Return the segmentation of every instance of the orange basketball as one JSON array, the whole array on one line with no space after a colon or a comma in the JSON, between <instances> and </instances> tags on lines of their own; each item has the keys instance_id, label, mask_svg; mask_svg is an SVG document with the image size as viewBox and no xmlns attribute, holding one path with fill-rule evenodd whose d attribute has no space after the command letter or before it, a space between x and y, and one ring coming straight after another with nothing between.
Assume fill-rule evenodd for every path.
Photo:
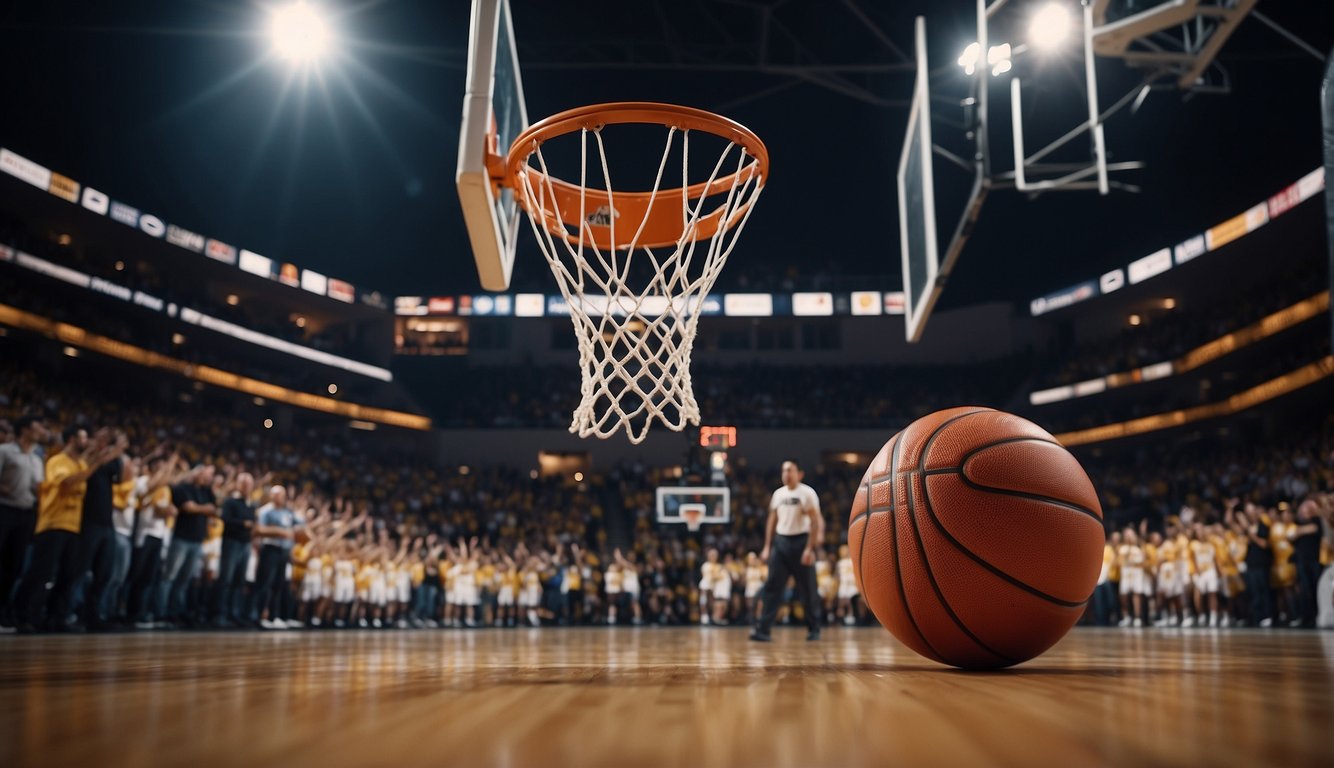
<instances>
[{"instance_id":1,"label":"orange basketball","mask_svg":"<svg viewBox=\"0 0 1334 768\"><path fill-rule=\"evenodd\" d=\"M879 621L902 642L925 657L967 669L1001 668L1032 659L1057 642L1079 620L1100 573L1104 540L1101 509L1094 488L1077 460L1046 431L1022 418L988 408L962 407L935 412L914 422L887 442L866 471L851 510L847 539L861 594Z\"/></svg>"}]
</instances>

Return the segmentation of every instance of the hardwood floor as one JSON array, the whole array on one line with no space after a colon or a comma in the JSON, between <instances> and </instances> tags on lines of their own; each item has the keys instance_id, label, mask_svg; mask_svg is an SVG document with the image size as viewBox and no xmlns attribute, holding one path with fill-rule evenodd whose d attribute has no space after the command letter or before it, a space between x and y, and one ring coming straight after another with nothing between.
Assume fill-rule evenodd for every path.
<instances>
[{"instance_id":1,"label":"hardwood floor","mask_svg":"<svg viewBox=\"0 0 1334 768\"><path fill-rule=\"evenodd\" d=\"M802 630L779 631L771 645L748 644L744 629L620 629L174 634L0 638L0 766L307 765L621 766L1080 765L1328 766L1334 763L1334 632L1076 630L1050 652L1014 670L984 674L953 671L918 657L878 629L831 629L819 643L805 643Z\"/></svg>"}]
</instances>

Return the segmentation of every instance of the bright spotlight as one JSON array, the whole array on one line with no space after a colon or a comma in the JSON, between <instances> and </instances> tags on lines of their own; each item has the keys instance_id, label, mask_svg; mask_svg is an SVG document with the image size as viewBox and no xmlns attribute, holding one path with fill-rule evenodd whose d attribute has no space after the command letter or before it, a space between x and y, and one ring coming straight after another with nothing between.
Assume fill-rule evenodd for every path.
<instances>
[{"instance_id":1,"label":"bright spotlight","mask_svg":"<svg viewBox=\"0 0 1334 768\"><path fill-rule=\"evenodd\" d=\"M270 32L275 52L281 57L295 63L310 63L321 57L328 49L332 40L330 27L317 8L308 3L299 0L289 5L275 9L272 13Z\"/></svg>"},{"instance_id":2,"label":"bright spotlight","mask_svg":"<svg viewBox=\"0 0 1334 768\"><path fill-rule=\"evenodd\" d=\"M957 60L957 64L965 70L966 75L970 76L974 74L981 57L981 48L979 43L973 42L968 46Z\"/></svg>"},{"instance_id":3,"label":"bright spotlight","mask_svg":"<svg viewBox=\"0 0 1334 768\"><path fill-rule=\"evenodd\" d=\"M1052 50L1062 45L1071 32L1073 25L1071 14L1065 4L1060 2L1051 2L1045 6L1032 17L1028 30L1028 43L1037 49Z\"/></svg>"}]
</instances>

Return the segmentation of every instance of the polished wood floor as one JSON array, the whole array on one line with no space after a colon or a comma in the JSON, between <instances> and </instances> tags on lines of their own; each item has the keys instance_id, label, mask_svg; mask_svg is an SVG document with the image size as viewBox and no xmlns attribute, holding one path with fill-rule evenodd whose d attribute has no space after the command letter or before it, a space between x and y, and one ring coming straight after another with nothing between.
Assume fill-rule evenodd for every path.
<instances>
[{"instance_id":1,"label":"polished wood floor","mask_svg":"<svg viewBox=\"0 0 1334 768\"><path fill-rule=\"evenodd\" d=\"M1334 632L1076 630L1049 653L1020 667L999 673L961 673L919 658L880 629L835 629L809 645L799 630L777 632L772 645L749 644L742 629L627 629L178 634L0 638L0 766L337 766L350 765L573 766L983 766L1275 766L1334 765Z\"/></svg>"}]
</instances>

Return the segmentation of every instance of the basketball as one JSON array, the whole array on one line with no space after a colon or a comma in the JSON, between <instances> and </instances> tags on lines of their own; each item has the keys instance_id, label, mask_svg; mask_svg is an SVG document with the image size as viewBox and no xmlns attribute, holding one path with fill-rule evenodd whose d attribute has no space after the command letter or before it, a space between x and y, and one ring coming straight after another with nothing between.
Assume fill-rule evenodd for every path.
<instances>
[{"instance_id":1,"label":"basketball","mask_svg":"<svg viewBox=\"0 0 1334 768\"><path fill-rule=\"evenodd\" d=\"M1045 430L1022 418L985 407L958 407L922 416L888 441L872 461L855 496L849 520L848 539L856 580L873 615L900 641L923 656L967 670L1008 667L1036 657L1061 639L1080 618L1100 576L1104 538L1101 509L1093 485L1076 459Z\"/></svg>"}]
</instances>

